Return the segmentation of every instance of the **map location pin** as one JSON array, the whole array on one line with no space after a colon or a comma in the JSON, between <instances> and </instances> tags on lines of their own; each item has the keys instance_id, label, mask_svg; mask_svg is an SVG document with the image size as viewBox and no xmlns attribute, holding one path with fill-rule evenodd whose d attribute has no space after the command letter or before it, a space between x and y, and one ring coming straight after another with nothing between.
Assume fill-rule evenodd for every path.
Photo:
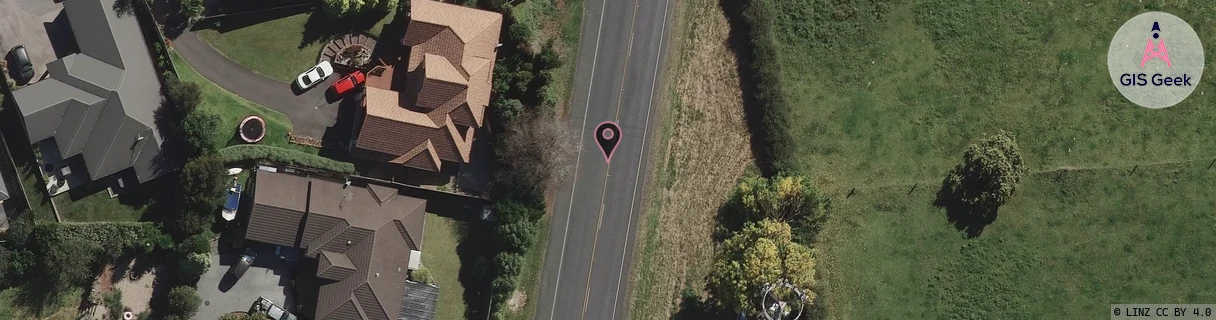
<instances>
[{"instance_id":1,"label":"map location pin","mask_svg":"<svg viewBox=\"0 0 1216 320\"><path fill-rule=\"evenodd\" d=\"M614 150L619 143L621 138L621 131L619 126L615 123L611 121L606 121L599 124L594 131L595 138L604 156L606 162L610 163L611 158Z\"/></svg>"}]
</instances>

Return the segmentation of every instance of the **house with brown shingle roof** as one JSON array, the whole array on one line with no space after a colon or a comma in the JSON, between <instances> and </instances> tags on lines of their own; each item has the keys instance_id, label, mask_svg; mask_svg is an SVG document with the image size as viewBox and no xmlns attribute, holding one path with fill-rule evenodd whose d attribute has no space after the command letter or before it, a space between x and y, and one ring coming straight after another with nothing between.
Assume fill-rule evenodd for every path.
<instances>
[{"instance_id":1,"label":"house with brown shingle roof","mask_svg":"<svg viewBox=\"0 0 1216 320\"><path fill-rule=\"evenodd\" d=\"M245 239L299 249L307 259L302 259L296 274L298 301L302 302L302 315L312 319L400 319L403 311L410 306L403 298L408 297L407 278L410 271L418 268L423 240L426 200L400 195L396 187L359 181L348 184L341 180L285 173L258 171L255 178L254 202L247 227Z\"/></svg>"},{"instance_id":2,"label":"house with brown shingle roof","mask_svg":"<svg viewBox=\"0 0 1216 320\"><path fill-rule=\"evenodd\" d=\"M490 101L491 80L503 16L498 13L428 0L419 0L411 3L410 20L402 44L410 48L410 56L379 76L373 75L367 80L366 95L356 117L356 128L351 150L352 154L358 157L432 171L440 171L444 163L469 163L475 130L484 124L484 115ZM392 75L405 72L404 77Z\"/></svg>"}]
</instances>

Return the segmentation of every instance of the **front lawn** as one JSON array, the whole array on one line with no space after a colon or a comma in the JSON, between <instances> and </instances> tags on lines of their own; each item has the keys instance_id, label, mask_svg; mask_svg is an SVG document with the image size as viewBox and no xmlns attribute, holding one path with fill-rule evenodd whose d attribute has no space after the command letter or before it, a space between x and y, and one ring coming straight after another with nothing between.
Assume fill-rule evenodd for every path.
<instances>
[{"instance_id":1,"label":"front lawn","mask_svg":"<svg viewBox=\"0 0 1216 320\"><path fill-rule=\"evenodd\" d=\"M241 98L223 89L200 75L175 52L171 50L170 55L177 70L179 78L183 81L195 83L201 86L202 96L201 109L212 111L219 115L222 120L220 129L214 133L214 139L219 146L227 146L233 144L244 144L237 136L237 128L241 120L250 115L256 115L261 117L266 121L267 131L265 138L258 144L280 147L302 151L312 154L318 153L319 149L307 146L293 144L288 141L287 132L292 131L292 124L284 114Z\"/></svg>"},{"instance_id":2,"label":"front lawn","mask_svg":"<svg viewBox=\"0 0 1216 320\"><path fill-rule=\"evenodd\" d=\"M260 74L288 84L303 71L316 64L320 51L332 36L340 35L349 30L364 30L376 37L380 36L385 24L390 23L395 16L394 12L374 14L358 19L358 22L336 22L312 13L303 13L265 21L257 21L264 18L259 16L235 15L219 19L219 27L197 31L199 37L228 58ZM241 26L231 30L232 26Z\"/></svg>"}]
</instances>

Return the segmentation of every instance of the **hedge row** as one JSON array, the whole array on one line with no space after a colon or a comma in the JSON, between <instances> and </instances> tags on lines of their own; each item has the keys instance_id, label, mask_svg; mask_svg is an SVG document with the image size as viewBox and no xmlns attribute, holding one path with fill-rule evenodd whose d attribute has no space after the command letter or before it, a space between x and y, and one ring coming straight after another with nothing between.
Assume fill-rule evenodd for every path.
<instances>
[{"instance_id":1,"label":"hedge row","mask_svg":"<svg viewBox=\"0 0 1216 320\"><path fill-rule=\"evenodd\" d=\"M305 167L346 174L351 174L355 172L354 164L330 159L300 151L265 145L235 145L219 150L219 156L222 161L227 164L264 160L281 164Z\"/></svg>"},{"instance_id":2,"label":"hedge row","mask_svg":"<svg viewBox=\"0 0 1216 320\"><path fill-rule=\"evenodd\" d=\"M757 156L761 170L770 173L791 168L790 151L793 147L793 139L790 135L789 114L793 107L783 94L783 87L780 78L781 67L777 58L777 35L773 28L775 24L774 17L779 16L772 0L748 0L743 13L745 29L749 36L751 50L749 67L755 92L754 97L757 105L752 112L760 112L759 117L762 123L754 136L761 141Z\"/></svg>"}]
</instances>

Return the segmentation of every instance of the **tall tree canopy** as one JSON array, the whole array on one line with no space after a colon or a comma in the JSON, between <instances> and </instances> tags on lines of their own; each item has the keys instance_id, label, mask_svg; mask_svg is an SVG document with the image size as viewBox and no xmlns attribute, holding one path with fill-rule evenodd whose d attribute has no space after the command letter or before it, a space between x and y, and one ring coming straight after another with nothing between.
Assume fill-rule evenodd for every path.
<instances>
[{"instance_id":1,"label":"tall tree canopy","mask_svg":"<svg viewBox=\"0 0 1216 320\"><path fill-rule=\"evenodd\" d=\"M714 301L721 307L736 312L745 312L753 315L758 309L765 286L784 279L809 295L807 303L813 303L815 297L812 288L815 284L815 261L812 250L805 246L792 241L791 230L789 224L769 219L755 223L749 223L724 242L716 256L714 266L709 279L709 288L714 297Z\"/></svg>"},{"instance_id":2,"label":"tall tree canopy","mask_svg":"<svg viewBox=\"0 0 1216 320\"><path fill-rule=\"evenodd\" d=\"M1012 134L1003 130L970 145L964 154L963 163L955 167L946 177L943 189L948 195L966 204L984 208L993 209L1005 203L1015 192L1018 185L1027 172L1018 146Z\"/></svg>"}]
</instances>

